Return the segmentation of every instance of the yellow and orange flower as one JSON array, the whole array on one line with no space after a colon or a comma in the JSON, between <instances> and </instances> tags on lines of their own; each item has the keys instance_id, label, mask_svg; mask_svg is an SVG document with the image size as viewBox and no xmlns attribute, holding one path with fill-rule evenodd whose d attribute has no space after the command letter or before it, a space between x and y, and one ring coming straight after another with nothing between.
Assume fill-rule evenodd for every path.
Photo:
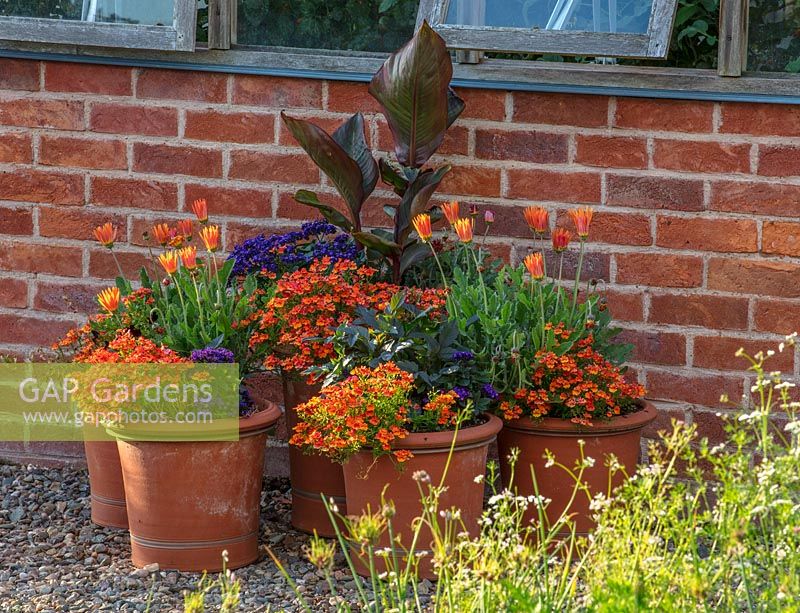
<instances>
[{"instance_id":1,"label":"yellow and orange flower","mask_svg":"<svg viewBox=\"0 0 800 613\"><path fill-rule=\"evenodd\" d=\"M192 204L192 209L199 222L202 224L206 224L208 220L208 216L207 203L206 199L196 199Z\"/></svg>"},{"instance_id":2,"label":"yellow and orange flower","mask_svg":"<svg viewBox=\"0 0 800 613\"><path fill-rule=\"evenodd\" d=\"M114 313L118 309L121 298L121 294L118 287L109 287L100 292L97 296L97 300L101 307L110 313Z\"/></svg>"},{"instance_id":3,"label":"yellow and orange flower","mask_svg":"<svg viewBox=\"0 0 800 613\"><path fill-rule=\"evenodd\" d=\"M590 207L585 207L572 210L569 211L568 214L574 225L578 236L581 240L588 238L590 224L593 216L593 209Z\"/></svg>"},{"instance_id":4,"label":"yellow and orange flower","mask_svg":"<svg viewBox=\"0 0 800 613\"><path fill-rule=\"evenodd\" d=\"M197 268L197 248L194 246L187 246L179 251L179 255L184 267L189 270L193 270Z\"/></svg>"},{"instance_id":5,"label":"yellow and orange flower","mask_svg":"<svg viewBox=\"0 0 800 613\"><path fill-rule=\"evenodd\" d=\"M539 234L547 231L549 224L549 214L546 208L538 206L528 206L524 211L524 217L531 230L535 233Z\"/></svg>"},{"instance_id":6,"label":"yellow and orange flower","mask_svg":"<svg viewBox=\"0 0 800 613\"><path fill-rule=\"evenodd\" d=\"M189 219L180 220L177 224L177 230L178 234L182 236L186 241L190 241L192 237L193 233L193 222Z\"/></svg>"},{"instance_id":7,"label":"yellow and orange flower","mask_svg":"<svg viewBox=\"0 0 800 613\"><path fill-rule=\"evenodd\" d=\"M172 275L176 273L177 271L180 258L178 252L173 250L161 254L158 259L167 274Z\"/></svg>"},{"instance_id":8,"label":"yellow and orange flower","mask_svg":"<svg viewBox=\"0 0 800 613\"><path fill-rule=\"evenodd\" d=\"M472 241L474 232L474 218L459 218L453 223L453 227L460 241L464 243L469 243Z\"/></svg>"},{"instance_id":9,"label":"yellow and orange flower","mask_svg":"<svg viewBox=\"0 0 800 613\"><path fill-rule=\"evenodd\" d=\"M220 231L217 225L203 227L200 232L200 237L207 250L212 253L218 250L220 246Z\"/></svg>"},{"instance_id":10,"label":"yellow and orange flower","mask_svg":"<svg viewBox=\"0 0 800 613\"><path fill-rule=\"evenodd\" d=\"M571 240L571 234L568 230L561 228L557 228L553 231L552 238L552 244L554 252L562 252L567 249Z\"/></svg>"},{"instance_id":11,"label":"yellow and orange flower","mask_svg":"<svg viewBox=\"0 0 800 613\"><path fill-rule=\"evenodd\" d=\"M444 203L441 208L446 219L452 227L459 218L459 202L454 200Z\"/></svg>"},{"instance_id":12,"label":"yellow and orange flower","mask_svg":"<svg viewBox=\"0 0 800 613\"><path fill-rule=\"evenodd\" d=\"M171 230L167 224L161 223L162 224L157 224L152 228L152 232L155 237L157 242L162 246L167 246L172 238L172 234Z\"/></svg>"},{"instance_id":13,"label":"yellow and orange flower","mask_svg":"<svg viewBox=\"0 0 800 613\"><path fill-rule=\"evenodd\" d=\"M107 248L112 249L118 234L116 227L108 222L95 228L93 232L95 239L102 245Z\"/></svg>"},{"instance_id":14,"label":"yellow and orange flower","mask_svg":"<svg viewBox=\"0 0 800 613\"><path fill-rule=\"evenodd\" d=\"M432 236L431 219L429 214L419 214L412 221L414 228L419 236L420 240L424 243L428 242Z\"/></svg>"},{"instance_id":15,"label":"yellow and orange flower","mask_svg":"<svg viewBox=\"0 0 800 613\"><path fill-rule=\"evenodd\" d=\"M539 280L543 279L545 275L543 254L540 252L530 254L524 258L523 262L526 268L534 280Z\"/></svg>"}]
</instances>

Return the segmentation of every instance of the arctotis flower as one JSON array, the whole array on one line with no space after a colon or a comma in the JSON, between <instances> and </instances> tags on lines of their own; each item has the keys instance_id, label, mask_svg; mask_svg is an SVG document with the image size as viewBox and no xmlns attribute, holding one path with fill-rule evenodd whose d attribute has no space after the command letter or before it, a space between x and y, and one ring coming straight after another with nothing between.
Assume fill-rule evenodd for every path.
<instances>
[{"instance_id":1,"label":"arctotis flower","mask_svg":"<svg viewBox=\"0 0 800 613\"><path fill-rule=\"evenodd\" d=\"M524 258L523 262L526 268L534 280L541 280L545 276L544 267L544 262L542 252L537 252L530 254Z\"/></svg>"},{"instance_id":2,"label":"arctotis flower","mask_svg":"<svg viewBox=\"0 0 800 613\"><path fill-rule=\"evenodd\" d=\"M220 234L219 227L215 225L204 227L200 232L200 237L207 250L212 253L218 251L220 244Z\"/></svg>"},{"instance_id":3,"label":"arctotis flower","mask_svg":"<svg viewBox=\"0 0 800 613\"><path fill-rule=\"evenodd\" d=\"M157 224L153 227L152 232L155 237L157 242L162 246L167 246L170 242L172 238L172 233L168 225L164 223L160 223L162 224Z\"/></svg>"},{"instance_id":4,"label":"arctotis flower","mask_svg":"<svg viewBox=\"0 0 800 613\"><path fill-rule=\"evenodd\" d=\"M183 264L186 269L190 270L194 270L197 266L197 248L194 246L187 246L179 251L179 255Z\"/></svg>"},{"instance_id":5,"label":"arctotis flower","mask_svg":"<svg viewBox=\"0 0 800 613\"><path fill-rule=\"evenodd\" d=\"M549 224L549 213L545 208L538 206L528 206L524 211L524 218L532 231L539 234L547 231Z\"/></svg>"},{"instance_id":6,"label":"arctotis flower","mask_svg":"<svg viewBox=\"0 0 800 613\"><path fill-rule=\"evenodd\" d=\"M446 219L452 227L459 218L459 204L456 200L444 203L441 207Z\"/></svg>"},{"instance_id":7,"label":"arctotis flower","mask_svg":"<svg viewBox=\"0 0 800 613\"><path fill-rule=\"evenodd\" d=\"M566 250L569 245L571 238L571 234L568 230L561 228L557 228L553 231L552 238L552 242L553 250L558 253Z\"/></svg>"},{"instance_id":8,"label":"arctotis flower","mask_svg":"<svg viewBox=\"0 0 800 613\"><path fill-rule=\"evenodd\" d=\"M170 275L175 274L178 268L179 260L179 256L177 251L169 251L160 255L158 259L167 274Z\"/></svg>"},{"instance_id":9,"label":"arctotis flower","mask_svg":"<svg viewBox=\"0 0 800 613\"><path fill-rule=\"evenodd\" d=\"M177 222L177 231L186 241L190 241L193 234L193 222L189 219L185 219Z\"/></svg>"},{"instance_id":10,"label":"arctotis flower","mask_svg":"<svg viewBox=\"0 0 800 613\"><path fill-rule=\"evenodd\" d=\"M192 204L192 210L200 223L202 224L206 224L208 220L208 216L207 203L206 199L196 199Z\"/></svg>"},{"instance_id":11,"label":"arctotis flower","mask_svg":"<svg viewBox=\"0 0 800 613\"><path fill-rule=\"evenodd\" d=\"M115 287L109 287L100 292L97 296L97 300L101 307L110 313L114 312L118 309L121 298L121 294L119 288Z\"/></svg>"},{"instance_id":12,"label":"arctotis flower","mask_svg":"<svg viewBox=\"0 0 800 613\"><path fill-rule=\"evenodd\" d=\"M112 248L117 238L117 228L110 223L106 223L95 228L93 232L95 239L103 246L110 249Z\"/></svg>"},{"instance_id":13,"label":"arctotis flower","mask_svg":"<svg viewBox=\"0 0 800 613\"><path fill-rule=\"evenodd\" d=\"M589 233L589 229L593 214L593 209L590 207L585 207L572 210L569 211L568 214L574 225L578 236L583 240L587 238Z\"/></svg>"},{"instance_id":14,"label":"arctotis flower","mask_svg":"<svg viewBox=\"0 0 800 613\"><path fill-rule=\"evenodd\" d=\"M430 214L419 214L412 221L415 230L423 243L427 243L430 239L432 235L431 222Z\"/></svg>"},{"instance_id":15,"label":"arctotis flower","mask_svg":"<svg viewBox=\"0 0 800 613\"><path fill-rule=\"evenodd\" d=\"M474 226L474 218L462 218L456 220L453 225L453 227L461 242L465 243L469 243L473 240Z\"/></svg>"}]
</instances>

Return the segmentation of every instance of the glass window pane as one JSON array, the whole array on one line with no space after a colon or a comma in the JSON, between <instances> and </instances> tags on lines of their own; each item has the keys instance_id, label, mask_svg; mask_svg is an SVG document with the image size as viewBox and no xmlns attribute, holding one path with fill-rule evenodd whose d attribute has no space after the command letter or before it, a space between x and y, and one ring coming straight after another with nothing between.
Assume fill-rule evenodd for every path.
<instances>
[{"instance_id":1,"label":"glass window pane","mask_svg":"<svg viewBox=\"0 0 800 613\"><path fill-rule=\"evenodd\" d=\"M451 0L445 23L456 25L467 25L527 29L542 29L599 32L612 32L646 34L654 0Z\"/></svg>"},{"instance_id":2,"label":"glass window pane","mask_svg":"<svg viewBox=\"0 0 800 613\"><path fill-rule=\"evenodd\" d=\"M94 22L172 26L174 22L174 0L0 0L0 16L16 16Z\"/></svg>"},{"instance_id":3,"label":"glass window pane","mask_svg":"<svg viewBox=\"0 0 800 613\"><path fill-rule=\"evenodd\" d=\"M401 46L413 35L419 0L238 0L238 45L251 45L389 52Z\"/></svg>"},{"instance_id":4,"label":"glass window pane","mask_svg":"<svg viewBox=\"0 0 800 613\"><path fill-rule=\"evenodd\" d=\"M750 4L748 58L747 70L787 72L800 72L800 5L794 0L751 0Z\"/></svg>"}]
</instances>

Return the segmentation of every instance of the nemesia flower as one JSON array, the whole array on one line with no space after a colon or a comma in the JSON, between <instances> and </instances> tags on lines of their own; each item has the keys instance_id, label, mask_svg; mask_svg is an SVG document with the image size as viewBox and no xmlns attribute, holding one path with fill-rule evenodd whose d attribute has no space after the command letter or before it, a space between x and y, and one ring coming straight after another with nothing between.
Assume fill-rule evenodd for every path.
<instances>
[{"instance_id":1,"label":"nemesia flower","mask_svg":"<svg viewBox=\"0 0 800 613\"><path fill-rule=\"evenodd\" d=\"M528 255L524 258L523 262L526 268L534 280L541 280L545 276L544 267L544 262L542 252L536 252Z\"/></svg>"},{"instance_id":2,"label":"nemesia flower","mask_svg":"<svg viewBox=\"0 0 800 613\"><path fill-rule=\"evenodd\" d=\"M183 219L185 220L180 220L177 224L177 232L187 241L191 239L193 232L193 225L192 221L188 219Z\"/></svg>"},{"instance_id":3,"label":"nemesia flower","mask_svg":"<svg viewBox=\"0 0 800 613\"><path fill-rule=\"evenodd\" d=\"M200 237L208 251L212 253L218 250L220 245L220 234L219 227L215 225L210 226L205 226L200 232Z\"/></svg>"},{"instance_id":4,"label":"nemesia flower","mask_svg":"<svg viewBox=\"0 0 800 613\"><path fill-rule=\"evenodd\" d=\"M488 224L494 223L495 219L495 215L493 211L489 210L485 210L487 211L484 211L484 221L487 225Z\"/></svg>"},{"instance_id":5,"label":"nemesia flower","mask_svg":"<svg viewBox=\"0 0 800 613\"><path fill-rule=\"evenodd\" d=\"M109 222L95 228L93 232L95 239L103 246L110 249L112 248L117 238L117 228Z\"/></svg>"},{"instance_id":6,"label":"nemesia flower","mask_svg":"<svg viewBox=\"0 0 800 613\"><path fill-rule=\"evenodd\" d=\"M441 207L446 219L452 227L459 218L459 205L458 201L454 201L445 202Z\"/></svg>"},{"instance_id":7,"label":"nemesia flower","mask_svg":"<svg viewBox=\"0 0 800 613\"><path fill-rule=\"evenodd\" d=\"M100 292L97 296L97 300L101 307L110 313L115 312L119 306L121 298L121 294L118 287L109 287Z\"/></svg>"},{"instance_id":8,"label":"nemesia flower","mask_svg":"<svg viewBox=\"0 0 800 613\"><path fill-rule=\"evenodd\" d=\"M427 243L430 239L432 235L431 222L430 214L419 214L412 221L415 230L423 243Z\"/></svg>"},{"instance_id":9,"label":"nemesia flower","mask_svg":"<svg viewBox=\"0 0 800 613\"><path fill-rule=\"evenodd\" d=\"M170 227L164 223L154 225L152 230L153 234L160 245L165 247L169 244L173 237Z\"/></svg>"},{"instance_id":10,"label":"nemesia flower","mask_svg":"<svg viewBox=\"0 0 800 613\"><path fill-rule=\"evenodd\" d=\"M553 231L552 238L552 243L554 251L558 253L566 250L569 245L571 238L571 234L568 230L561 228L557 228Z\"/></svg>"},{"instance_id":11,"label":"nemesia flower","mask_svg":"<svg viewBox=\"0 0 800 613\"><path fill-rule=\"evenodd\" d=\"M189 270L193 270L197 267L197 263L196 259L197 255L197 248L194 246L187 246L182 249L178 252L182 262L185 268Z\"/></svg>"},{"instance_id":12,"label":"nemesia flower","mask_svg":"<svg viewBox=\"0 0 800 613\"><path fill-rule=\"evenodd\" d=\"M158 260L168 275L175 274L178 268L179 260L179 256L177 251L169 251L159 255Z\"/></svg>"},{"instance_id":13,"label":"nemesia flower","mask_svg":"<svg viewBox=\"0 0 800 613\"><path fill-rule=\"evenodd\" d=\"M207 203L206 199L196 199L192 204L192 210L200 223L202 224L206 224L208 220L208 216Z\"/></svg>"},{"instance_id":14,"label":"nemesia flower","mask_svg":"<svg viewBox=\"0 0 800 613\"><path fill-rule=\"evenodd\" d=\"M523 214L525 219L531 230L536 233L544 233L547 231L549 224L549 214L546 208L538 206L527 206Z\"/></svg>"},{"instance_id":15,"label":"nemesia flower","mask_svg":"<svg viewBox=\"0 0 800 613\"><path fill-rule=\"evenodd\" d=\"M587 239L589 232L589 228L593 214L593 209L590 207L586 207L570 210L568 214L574 225L578 236L582 239Z\"/></svg>"},{"instance_id":16,"label":"nemesia flower","mask_svg":"<svg viewBox=\"0 0 800 613\"><path fill-rule=\"evenodd\" d=\"M461 242L465 243L469 243L473 240L474 226L474 218L461 218L454 221L453 227Z\"/></svg>"}]
</instances>

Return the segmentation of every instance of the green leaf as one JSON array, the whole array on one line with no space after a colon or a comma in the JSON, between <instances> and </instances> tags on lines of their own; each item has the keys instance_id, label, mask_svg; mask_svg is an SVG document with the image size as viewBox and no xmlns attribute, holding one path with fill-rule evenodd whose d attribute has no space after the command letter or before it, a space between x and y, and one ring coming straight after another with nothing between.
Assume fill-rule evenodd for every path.
<instances>
[{"instance_id":1,"label":"green leaf","mask_svg":"<svg viewBox=\"0 0 800 613\"><path fill-rule=\"evenodd\" d=\"M401 175L402 170L395 167L392 162L381 158L379 161L379 167L382 180L387 184L391 186L394 192L398 195L402 197L408 187L409 181Z\"/></svg>"},{"instance_id":2,"label":"green leaf","mask_svg":"<svg viewBox=\"0 0 800 613\"><path fill-rule=\"evenodd\" d=\"M404 244L410 232L411 222L415 216L425 212L432 195L445 176L451 169L450 165L446 165L434 170L427 170L419 174L416 180L410 184L398 208L395 218L395 226L394 241L399 244Z\"/></svg>"},{"instance_id":3,"label":"green leaf","mask_svg":"<svg viewBox=\"0 0 800 613\"><path fill-rule=\"evenodd\" d=\"M428 245L421 243L416 243L403 250L400 262L400 268L401 274L413 266L431 256L431 249Z\"/></svg>"},{"instance_id":4,"label":"green leaf","mask_svg":"<svg viewBox=\"0 0 800 613\"><path fill-rule=\"evenodd\" d=\"M308 190L298 190L294 197L297 202L310 206L319 210L325 219L334 225L341 228L349 233L353 228L353 224L341 213L333 207L323 204L319 200L317 194Z\"/></svg>"},{"instance_id":5,"label":"green leaf","mask_svg":"<svg viewBox=\"0 0 800 613\"><path fill-rule=\"evenodd\" d=\"M354 239L369 249L372 249L386 256L400 254L402 248L398 244L371 233L365 232L355 232L352 234Z\"/></svg>"},{"instance_id":6,"label":"green leaf","mask_svg":"<svg viewBox=\"0 0 800 613\"><path fill-rule=\"evenodd\" d=\"M378 179L378 166L366 142L363 115L359 112L354 115L341 125L332 135L334 140L347 152L348 156L356 162L360 169L362 176L363 201L373 192Z\"/></svg>"}]
</instances>

